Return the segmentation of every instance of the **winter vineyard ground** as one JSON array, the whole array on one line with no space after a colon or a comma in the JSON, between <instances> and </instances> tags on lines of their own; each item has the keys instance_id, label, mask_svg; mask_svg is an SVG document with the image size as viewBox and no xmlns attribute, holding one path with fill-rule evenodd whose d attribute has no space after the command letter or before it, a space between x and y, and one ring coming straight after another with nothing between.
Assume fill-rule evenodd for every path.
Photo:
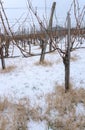
<instances>
[{"instance_id":1,"label":"winter vineyard ground","mask_svg":"<svg viewBox=\"0 0 85 130\"><path fill-rule=\"evenodd\" d=\"M42 64L39 63L39 56L35 57L23 58L22 56L15 58L6 58L5 61L6 65L6 69L2 70L0 64L0 130L85 130L85 57L85 49L80 49L71 53L70 75L70 89L68 93L65 93L64 86L64 68L62 60L56 51L52 53L46 55L45 60L46 61ZM32 50L36 52L40 50L39 46L34 46ZM15 55L21 52L18 51L20 50L15 49L14 52Z\"/></svg>"}]
</instances>

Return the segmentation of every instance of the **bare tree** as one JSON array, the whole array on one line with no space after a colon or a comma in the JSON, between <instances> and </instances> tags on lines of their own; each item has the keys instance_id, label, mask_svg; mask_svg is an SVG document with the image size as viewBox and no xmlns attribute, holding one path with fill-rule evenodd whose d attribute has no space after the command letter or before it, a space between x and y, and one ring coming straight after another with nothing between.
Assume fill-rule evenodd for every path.
<instances>
[{"instance_id":1,"label":"bare tree","mask_svg":"<svg viewBox=\"0 0 85 130\"><path fill-rule=\"evenodd\" d=\"M85 34L85 27L83 31L82 31L81 27L83 19L84 21L85 10L85 6L81 12L80 14L78 10L78 14L76 10L79 9L79 6L78 1L76 4L76 1L74 0L73 1L71 5L71 7L69 11L68 12L66 20L66 25L63 29L63 26L61 29L53 31L52 28L53 15L54 13L56 3L54 2L51 10L51 14L48 26L46 27L40 18L38 14L34 8L33 8L31 3L30 0L26 0L28 1L29 11L30 12L32 17L35 16L38 22L41 29L41 31L35 33L35 23L33 20L34 29L32 33L27 35L26 36L25 31L23 35L15 37L11 29L6 15L2 4L0 0L0 2L2 9L2 11L0 11L0 15L1 21L3 25L5 31L7 35L7 39L9 35L9 37L13 43L13 45L16 45L19 49L23 55L23 56L27 57L27 55L33 56L40 55L40 62L43 62L45 58L45 54L51 52L57 50L57 51L61 57L64 64L65 70L65 92L67 92L68 91L70 87L69 88L70 80L70 53L76 49L77 49L81 48L81 44L80 42L76 43L78 42L74 42L81 37L82 39L82 35ZM42 54L38 54L32 55L31 50L31 45L29 40L31 40L31 42L36 40L37 38L40 39L40 42L42 46L41 53ZM22 41L23 40L28 40L29 50L30 51L26 51L25 48L23 48L16 42L17 38L18 37L18 39ZM73 4L74 6L74 14L76 22L76 26L75 28L71 28L71 18L70 14ZM1 46L0 51L1 58L2 60L2 64L3 70L5 67L3 53L3 46ZM4 15L7 22L8 27L8 31L4 23L3 16L2 18L2 13L3 12ZM49 52L46 51L47 47L47 46L49 43L48 41L50 41L50 49ZM66 39L66 42L62 44L60 41L64 38ZM75 7L78 4L78 8ZM6 41L8 40L6 39L5 39ZM1 45L3 44L1 43L0 43ZM9 34L10 31L10 36ZM59 40L54 40L57 39Z\"/></svg>"},{"instance_id":2,"label":"bare tree","mask_svg":"<svg viewBox=\"0 0 85 130\"><path fill-rule=\"evenodd\" d=\"M51 40L51 44L54 49L55 47L55 50L57 50L59 54L62 58L64 64L65 70L65 92L67 92L69 90L70 86L70 52L74 51L76 49L81 48L81 44L82 43L78 42L79 43L75 42L78 36L79 38L81 34L82 35L84 32L83 33L80 27L81 27L82 18L83 20L82 16L85 17L81 14L80 16L79 13L79 9L78 11L78 13L77 12L78 7L76 10L76 4L79 4L77 3L79 2L76 3L75 0L73 0L72 4L71 5L70 10L69 10L67 15L66 22L67 26L63 29L62 28L60 32L62 37L67 37L67 41L64 45L63 44L64 48L65 49L61 48L60 43L58 45L57 40L54 44L54 36L52 34L52 30L51 30L48 32L46 27L45 27L43 23L40 19L38 15L39 14L36 14L32 6L32 5L29 0L28 1L29 7L35 17L36 17L39 24L42 29L46 35L48 37L44 37L44 39L42 39L42 51L40 61L43 61L44 60L44 56L46 52L46 45L48 44L47 39L50 39ZM74 14L76 22L76 27L72 29L71 27L71 23L70 12L72 8L73 5L74 7ZM58 34L59 34L57 30L56 33L56 37L58 36L59 38ZM49 23L53 21L52 20L52 18L51 21ZM52 23L51 23L51 27L52 27ZM51 13L53 14L53 12ZM78 16L76 15L78 14ZM51 16L53 17L53 15Z\"/></svg>"},{"instance_id":3,"label":"bare tree","mask_svg":"<svg viewBox=\"0 0 85 130\"><path fill-rule=\"evenodd\" d=\"M5 69L5 62L3 52L4 47L1 42L1 39L0 41L0 55L2 67L2 69Z\"/></svg>"}]
</instances>

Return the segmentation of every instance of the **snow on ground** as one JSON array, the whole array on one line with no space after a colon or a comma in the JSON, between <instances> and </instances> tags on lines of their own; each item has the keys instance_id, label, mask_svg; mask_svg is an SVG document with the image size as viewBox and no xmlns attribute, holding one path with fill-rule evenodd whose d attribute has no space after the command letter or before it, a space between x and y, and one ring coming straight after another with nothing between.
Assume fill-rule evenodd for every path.
<instances>
[{"instance_id":1,"label":"snow on ground","mask_svg":"<svg viewBox=\"0 0 85 130\"><path fill-rule=\"evenodd\" d=\"M45 124L45 122L38 122L38 123L33 121L32 120L29 124L28 128L31 130L46 130L47 128Z\"/></svg>"},{"instance_id":2,"label":"snow on ground","mask_svg":"<svg viewBox=\"0 0 85 130\"><path fill-rule=\"evenodd\" d=\"M84 107L82 103L79 103L76 108L76 113L77 117L79 115L85 115L85 111Z\"/></svg>"},{"instance_id":3,"label":"snow on ground","mask_svg":"<svg viewBox=\"0 0 85 130\"><path fill-rule=\"evenodd\" d=\"M47 54L45 58L47 62L48 61L51 62L52 65L42 66L44 65L37 65L38 61L39 63L39 56L35 57L23 58L22 57L16 58L5 59L6 67L13 66L15 66L15 69L8 73L0 73L0 95L11 95L19 98L25 96L29 96L33 98L34 96L35 95L41 93L45 94L46 93L53 90L53 88L55 85L55 83L60 84L64 83L64 66L62 62L62 60L59 56L57 52L49 54ZM84 87L85 81L85 65L84 67L85 61L84 55L85 50L83 49L80 50L77 50L71 54L73 58L73 56L77 55L77 60L75 61L71 61L71 69L70 71L71 79L77 88L78 87ZM0 63L0 67L1 69L1 65Z\"/></svg>"},{"instance_id":4,"label":"snow on ground","mask_svg":"<svg viewBox=\"0 0 85 130\"><path fill-rule=\"evenodd\" d=\"M64 83L64 66L60 57L57 52L52 53L48 54L47 54L45 58L45 59L53 64L45 66L41 65L37 65L38 61L39 63L39 56L26 58L22 58L22 56L17 58L11 58L5 59L6 67L12 66L16 66L15 67L12 71L8 72L2 72L1 69L1 63L0 66L0 96L4 96L13 97L15 100L18 99L25 97L27 97L31 100L32 104L38 103L37 102L37 97L38 95L42 95L43 98L45 94L52 91L54 88L55 84L59 84L60 85ZM71 70L70 74L71 76L71 80L73 83L75 87L83 87L85 88L85 50L84 49L73 51L71 55L75 57L75 55L77 56L77 60L75 61L71 61ZM30 130L44 130L46 129L43 123L42 124L40 123L37 124L32 122L32 123L29 124ZM43 99L42 98L42 103L40 102L43 107L45 107L45 103ZM40 48L35 47L38 49Z\"/></svg>"},{"instance_id":5,"label":"snow on ground","mask_svg":"<svg viewBox=\"0 0 85 130\"><path fill-rule=\"evenodd\" d=\"M85 55L85 50L83 49L79 50L77 50L71 54L74 55L75 58L75 54L77 56L77 60L73 62L71 62L71 68L70 72L71 74L70 75L73 82L75 86L75 87L80 88L81 87L85 88L85 57L84 59Z\"/></svg>"},{"instance_id":6,"label":"snow on ground","mask_svg":"<svg viewBox=\"0 0 85 130\"><path fill-rule=\"evenodd\" d=\"M39 57L35 57L23 58L21 57L13 59L7 59L5 60L6 66L15 66L15 69L12 71L8 73L1 73L0 76L1 77L0 80L1 88L0 86L1 92L0 90L0 95L12 95L12 96L20 98L26 96L30 96L33 100L34 96L40 93L46 94L44 93L46 93L53 90L53 88L55 85L55 83L61 83L61 85L64 81L64 67L62 63L61 62L59 63L57 65L57 61L59 62L58 55L56 54L48 54L50 55L46 55L46 60L50 61L52 63L51 67L50 65L45 66L41 65L37 65L37 64L39 61Z\"/></svg>"}]
</instances>

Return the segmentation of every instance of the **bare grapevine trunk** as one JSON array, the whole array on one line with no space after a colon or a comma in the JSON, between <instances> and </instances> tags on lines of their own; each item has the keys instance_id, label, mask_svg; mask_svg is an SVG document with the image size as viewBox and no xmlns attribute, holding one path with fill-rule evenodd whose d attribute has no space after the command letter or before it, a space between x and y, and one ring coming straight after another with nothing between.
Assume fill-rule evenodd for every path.
<instances>
[{"instance_id":1,"label":"bare grapevine trunk","mask_svg":"<svg viewBox=\"0 0 85 130\"><path fill-rule=\"evenodd\" d=\"M40 62L43 63L45 58L46 47L46 43L42 40L42 48L41 53Z\"/></svg>"},{"instance_id":2,"label":"bare grapevine trunk","mask_svg":"<svg viewBox=\"0 0 85 130\"><path fill-rule=\"evenodd\" d=\"M63 61L65 69L65 92L67 92L69 90L70 86L70 61L68 53L68 51L63 59Z\"/></svg>"},{"instance_id":3,"label":"bare grapevine trunk","mask_svg":"<svg viewBox=\"0 0 85 130\"><path fill-rule=\"evenodd\" d=\"M0 50L1 59L2 69L5 69L5 62L3 54L3 47L1 45Z\"/></svg>"}]
</instances>

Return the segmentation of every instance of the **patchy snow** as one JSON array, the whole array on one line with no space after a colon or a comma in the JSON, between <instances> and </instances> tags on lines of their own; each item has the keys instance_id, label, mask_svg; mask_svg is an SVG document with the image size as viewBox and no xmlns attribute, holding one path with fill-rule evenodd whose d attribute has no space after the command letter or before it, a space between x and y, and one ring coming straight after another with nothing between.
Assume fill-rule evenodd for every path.
<instances>
[{"instance_id":1,"label":"patchy snow","mask_svg":"<svg viewBox=\"0 0 85 130\"><path fill-rule=\"evenodd\" d=\"M82 103L78 103L77 107L76 108L76 114L77 116L82 115L80 116L84 115L85 117L85 107Z\"/></svg>"},{"instance_id":2,"label":"patchy snow","mask_svg":"<svg viewBox=\"0 0 85 130\"><path fill-rule=\"evenodd\" d=\"M46 93L53 90L53 86L54 87L56 82L62 84L64 81L64 67L62 63L61 62L57 64L58 57L57 54L48 54L50 55L46 55L46 60L51 62L52 63L51 67L50 65L45 66L41 65L37 65L35 64L39 62L39 57L35 57L23 58L21 57L13 59L14 58L6 59L5 58L6 66L6 67L11 66L15 66L15 69L12 71L8 73L1 73L0 76L1 77L0 80L1 88L0 95L12 95L12 96L20 98L21 97L28 96L32 98L33 100L34 96L40 93L46 94L44 93Z\"/></svg>"},{"instance_id":3,"label":"patchy snow","mask_svg":"<svg viewBox=\"0 0 85 130\"><path fill-rule=\"evenodd\" d=\"M47 130L46 122L38 122L30 121L30 123L28 125L28 129L31 130Z\"/></svg>"},{"instance_id":4,"label":"patchy snow","mask_svg":"<svg viewBox=\"0 0 85 130\"><path fill-rule=\"evenodd\" d=\"M84 67L85 63L85 58L84 60L85 54L85 50L83 49L79 50L76 50L74 53L73 51L74 57L76 53L77 57L77 60L73 62L71 62L71 68L70 72L71 74L70 75L72 80L75 85L75 87L80 88L81 87L85 88L85 65Z\"/></svg>"},{"instance_id":5,"label":"patchy snow","mask_svg":"<svg viewBox=\"0 0 85 130\"><path fill-rule=\"evenodd\" d=\"M52 62L51 63L51 65L44 66L42 65L38 65L39 59L40 58L39 56L26 58L19 57L12 59L14 58L11 58L5 59L6 67L12 66L16 67L11 71L7 72L1 71L1 63L0 66L0 96L6 96L14 98L15 100L20 99L24 97L28 97L33 105L34 104L41 104L42 108L45 108L45 102L43 98L46 93L51 92L53 91L55 84L57 84L62 85L64 82L64 66L62 60L56 51L53 53L47 54L45 57L46 61ZM81 87L85 88L85 50L83 49L79 50L77 50L73 52L72 51L72 56L78 55L77 56L77 60L75 61L71 61L70 67L71 67L70 73L71 81L73 82L74 86L78 88ZM46 130L46 124L42 122L37 123L32 121L30 121L29 124L29 130ZM79 113L80 109L83 113L85 111L80 104L79 104L76 111ZM35 50L40 49L36 45ZM42 98L42 99L39 97L40 99L39 101L38 96L41 96Z\"/></svg>"}]
</instances>

